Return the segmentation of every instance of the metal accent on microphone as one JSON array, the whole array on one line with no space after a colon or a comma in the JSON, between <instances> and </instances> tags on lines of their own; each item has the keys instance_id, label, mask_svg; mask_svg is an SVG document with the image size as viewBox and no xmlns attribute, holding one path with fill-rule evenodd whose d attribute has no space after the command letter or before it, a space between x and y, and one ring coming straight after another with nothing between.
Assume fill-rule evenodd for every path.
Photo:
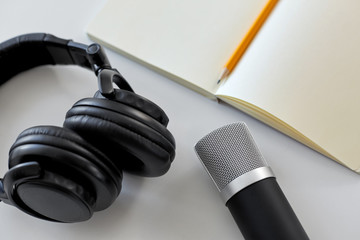
<instances>
[{"instance_id":1,"label":"metal accent on microphone","mask_svg":"<svg viewBox=\"0 0 360 240\"><path fill-rule=\"evenodd\" d=\"M203 165L218 189L226 205L243 235L245 239L250 240L264 239L273 240L307 240L309 239L301 224L277 182L273 173L260 152L245 123L234 123L215 130L204 137L195 145L195 150Z\"/></svg>"},{"instance_id":2,"label":"metal accent on microphone","mask_svg":"<svg viewBox=\"0 0 360 240\"><path fill-rule=\"evenodd\" d=\"M222 199L226 202L235 194L246 187L265 178L273 177L275 176L263 157L248 129L245 123L241 122L227 125L215 130L204 137L195 145L195 150L204 167L220 192Z\"/></svg>"}]
</instances>

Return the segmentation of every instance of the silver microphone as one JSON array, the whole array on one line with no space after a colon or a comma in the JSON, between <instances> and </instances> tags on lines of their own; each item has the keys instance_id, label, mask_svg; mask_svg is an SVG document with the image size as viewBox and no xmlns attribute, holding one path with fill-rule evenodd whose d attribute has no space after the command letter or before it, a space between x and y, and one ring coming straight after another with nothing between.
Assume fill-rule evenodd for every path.
<instances>
[{"instance_id":1,"label":"silver microphone","mask_svg":"<svg viewBox=\"0 0 360 240\"><path fill-rule=\"evenodd\" d=\"M245 123L241 122L224 126L215 130L204 137L195 145L195 150L201 162L218 189L223 200L233 216L245 239L270 239L283 240L309 239L275 179L275 176L260 152Z\"/></svg>"}]
</instances>

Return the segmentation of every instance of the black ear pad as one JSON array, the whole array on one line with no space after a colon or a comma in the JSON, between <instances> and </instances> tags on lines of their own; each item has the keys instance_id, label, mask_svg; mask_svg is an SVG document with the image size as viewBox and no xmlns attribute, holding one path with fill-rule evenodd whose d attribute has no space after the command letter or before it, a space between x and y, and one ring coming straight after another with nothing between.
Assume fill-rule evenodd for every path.
<instances>
[{"instance_id":1,"label":"black ear pad","mask_svg":"<svg viewBox=\"0 0 360 240\"><path fill-rule=\"evenodd\" d=\"M64 217L56 215L52 217L51 212L57 212L53 209L49 209L42 212L38 209L38 205L34 204L36 197L29 199L29 193L34 190L51 199L51 196L58 196L57 200L68 201L69 213L84 200L73 200L74 205L69 203L74 199L78 199L78 191L82 192L86 191L92 200L87 203L91 209L89 211L99 211L104 209L111 205L118 195L121 189L122 172L117 169L112 162L98 150L89 144L74 132L68 129L49 126L40 126L27 129L21 133L11 148L9 154L9 172L24 164L34 162L38 163L41 167L43 173L40 178L29 182L17 189L21 192L15 193L21 200L21 196L26 196L26 201L20 201L21 209L26 202L31 202L35 209L32 210L42 215L47 212L51 215L46 217L58 221L65 221L73 218L68 216ZM69 184L61 184L65 182L75 183L69 188ZM53 219L59 217L63 219ZM61 185L56 187L52 185Z\"/></svg>"},{"instance_id":2,"label":"black ear pad","mask_svg":"<svg viewBox=\"0 0 360 240\"><path fill-rule=\"evenodd\" d=\"M175 141L172 135L166 128L166 127L147 113L119 101L99 98L89 98L78 101L67 113L64 126L73 130L99 149L119 167L134 174L142 176L160 176L167 172L175 156Z\"/></svg>"},{"instance_id":3,"label":"black ear pad","mask_svg":"<svg viewBox=\"0 0 360 240\"><path fill-rule=\"evenodd\" d=\"M114 89L114 95L112 99L113 100L120 103L130 106L138 110L143 112L156 120L162 124L162 125L167 126L169 120L166 114L159 106L147 99L135 93L128 91L120 89ZM98 91L94 94L94 98L106 98Z\"/></svg>"}]
</instances>

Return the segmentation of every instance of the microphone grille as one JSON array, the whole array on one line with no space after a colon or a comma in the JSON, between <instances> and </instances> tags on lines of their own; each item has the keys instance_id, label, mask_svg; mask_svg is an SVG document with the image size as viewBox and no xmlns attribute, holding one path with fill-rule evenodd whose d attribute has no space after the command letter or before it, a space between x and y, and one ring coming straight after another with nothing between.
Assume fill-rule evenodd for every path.
<instances>
[{"instance_id":1,"label":"microphone grille","mask_svg":"<svg viewBox=\"0 0 360 240\"><path fill-rule=\"evenodd\" d=\"M266 162L259 150L245 123L241 122L227 125L215 130L204 137L195 145L195 150L200 160L217 187L220 192L224 187L235 179L244 174L257 168L268 166Z\"/></svg>"}]
</instances>

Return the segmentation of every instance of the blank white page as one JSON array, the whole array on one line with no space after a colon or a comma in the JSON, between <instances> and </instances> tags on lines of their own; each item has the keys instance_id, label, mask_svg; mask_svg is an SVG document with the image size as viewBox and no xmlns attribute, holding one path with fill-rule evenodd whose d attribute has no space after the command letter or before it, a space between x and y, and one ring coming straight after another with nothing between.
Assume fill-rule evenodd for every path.
<instances>
[{"instance_id":1,"label":"blank white page","mask_svg":"<svg viewBox=\"0 0 360 240\"><path fill-rule=\"evenodd\" d=\"M279 2L277 6L257 36L229 79L224 84L217 94L231 96L255 105L278 118L303 134L341 162L346 164L352 169L359 172L360 166L360 32L360 1L346 0L320 0L314 1L284 0Z\"/></svg>"},{"instance_id":2,"label":"blank white page","mask_svg":"<svg viewBox=\"0 0 360 240\"><path fill-rule=\"evenodd\" d=\"M217 79L222 68L238 45L266 4L267 0L171 0L110 0L90 24L87 31L91 38L165 74L196 90L204 89L203 94L214 94L217 87Z\"/></svg>"}]
</instances>

